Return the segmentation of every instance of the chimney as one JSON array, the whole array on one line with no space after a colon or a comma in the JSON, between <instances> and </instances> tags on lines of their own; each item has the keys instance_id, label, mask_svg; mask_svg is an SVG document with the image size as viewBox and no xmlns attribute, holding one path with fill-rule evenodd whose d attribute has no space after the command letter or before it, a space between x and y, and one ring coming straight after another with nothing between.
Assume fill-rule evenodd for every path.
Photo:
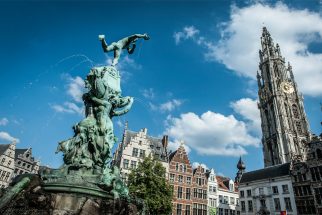
<instances>
[{"instance_id":1,"label":"chimney","mask_svg":"<svg viewBox=\"0 0 322 215\"><path fill-rule=\"evenodd\" d=\"M168 135L164 135L162 139L162 146L165 148L169 147L168 146Z\"/></svg>"}]
</instances>

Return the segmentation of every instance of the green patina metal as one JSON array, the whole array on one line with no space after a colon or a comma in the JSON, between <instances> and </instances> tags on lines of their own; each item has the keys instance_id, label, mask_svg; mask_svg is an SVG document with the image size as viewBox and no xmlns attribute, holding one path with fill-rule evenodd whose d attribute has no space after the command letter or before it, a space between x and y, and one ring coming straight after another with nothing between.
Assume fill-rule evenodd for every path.
<instances>
[{"instance_id":1,"label":"green patina metal","mask_svg":"<svg viewBox=\"0 0 322 215\"><path fill-rule=\"evenodd\" d=\"M135 48L135 43L140 37L148 41L149 37L147 34L135 34L108 45L103 34L99 36L104 52L114 51L114 59L111 66L93 67L87 76L85 82L85 86L88 91L82 95L85 107L85 119L73 126L74 136L66 140L59 142L57 152L63 152L64 165L60 169L47 171L41 174L44 184L44 190L72 192L106 197L111 194L116 198L122 197L128 198L128 189L123 183L120 178L120 173L118 167L109 168L108 163L111 159L111 151L117 139L114 134L112 118L116 116L120 116L126 113L130 110L133 103L133 98L128 96L123 97L121 94L121 79L119 72L115 66L118 62L122 49L127 49L128 53L132 54Z\"/></svg>"},{"instance_id":2,"label":"green patina metal","mask_svg":"<svg viewBox=\"0 0 322 215\"><path fill-rule=\"evenodd\" d=\"M31 180L29 177L24 177L16 184L8 190L7 191L5 195L0 198L0 208L2 208L18 194L27 186L28 186Z\"/></svg>"}]
</instances>

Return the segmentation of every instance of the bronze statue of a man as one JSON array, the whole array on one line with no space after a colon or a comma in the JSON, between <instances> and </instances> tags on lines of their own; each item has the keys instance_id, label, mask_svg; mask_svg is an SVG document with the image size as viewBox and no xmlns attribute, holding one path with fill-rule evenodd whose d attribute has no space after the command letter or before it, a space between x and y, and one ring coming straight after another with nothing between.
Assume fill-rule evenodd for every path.
<instances>
[{"instance_id":1,"label":"bronze statue of a man","mask_svg":"<svg viewBox=\"0 0 322 215\"><path fill-rule=\"evenodd\" d=\"M109 45L106 43L105 39L105 35L99 35L99 40L101 41L104 53L105 52L115 51L114 52L114 58L112 62L112 66L114 66L117 64L121 54L122 50L123 49L127 49L128 53L131 54L134 52L136 46L135 42L140 38L143 38L144 40L148 40L151 38L146 34L135 34L128 37L126 37L116 42L114 42Z\"/></svg>"}]
</instances>

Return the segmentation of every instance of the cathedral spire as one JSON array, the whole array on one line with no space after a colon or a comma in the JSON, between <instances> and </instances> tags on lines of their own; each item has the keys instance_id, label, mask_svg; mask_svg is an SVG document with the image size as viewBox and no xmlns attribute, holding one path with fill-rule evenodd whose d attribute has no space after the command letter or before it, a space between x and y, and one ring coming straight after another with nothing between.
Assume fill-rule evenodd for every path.
<instances>
[{"instance_id":1,"label":"cathedral spire","mask_svg":"<svg viewBox=\"0 0 322 215\"><path fill-rule=\"evenodd\" d=\"M303 97L298 91L291 65L286 65L285 60L282 56L279 44L274 45L273 40L266 27L264 27L261 38L261 44L259 68L261 70L257 74L257 78L259 90L259 107L261 115L261 122L263 136L262 140L265 166L269 166L283 163L290 162L292 155L297 155L302 153L305 144L308 140L309 129L303 104Z\"/></svg>"},{"instance_id":2,"label":"cathedral spire","mask_svg":"<svg viewBox=\"0 0 322 215\"><path fill-rule=\"evenodd\" d=\"M239 183L244 172L245 172L246 166L242 160L241 155L240 158L237 164L237 167L238 171L235 178L235 183Z\"/></svg>"}]
</instances>

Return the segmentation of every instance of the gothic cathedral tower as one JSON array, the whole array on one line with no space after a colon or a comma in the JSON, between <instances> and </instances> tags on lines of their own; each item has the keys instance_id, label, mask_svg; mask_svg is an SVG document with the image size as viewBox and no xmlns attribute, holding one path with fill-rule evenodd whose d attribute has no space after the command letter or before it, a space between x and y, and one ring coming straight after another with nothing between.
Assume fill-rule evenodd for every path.
<instances>
[{"instance_id":1,"label":"gothic cathedral tower","mask_svg":"<svg viewBox=\"0 0 322 215\"><path fill-rule=\"evenodd\" d=\"M261 74L257 73L259 102L258 106L260 110L262 133L262 139L265 167L290 162L294 156L302 156L305 145L309 140L310 136L309 127L303 105L303 96L299 92L293 76L292 68L288 62L288 66L285 65L285 59L281 55L280 49L277 43L275 47L269 32L264 26L261 41L261 49L259 53L260 60L259 67Z\"/></svg>"}]
</instances>

